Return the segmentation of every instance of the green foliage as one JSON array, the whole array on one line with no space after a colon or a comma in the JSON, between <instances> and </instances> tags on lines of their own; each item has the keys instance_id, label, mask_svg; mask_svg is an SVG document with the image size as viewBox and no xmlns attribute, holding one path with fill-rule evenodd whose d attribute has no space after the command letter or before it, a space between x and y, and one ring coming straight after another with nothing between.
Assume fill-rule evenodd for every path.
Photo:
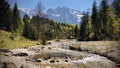
<instances>
[{"instance_id":1,"label":"green foliage","mask_svg":"<svg viewBox=\"0 0 120 68\"><path fill-rule=\"evenodd\" d=\"M102 0L101 3L100 8L100 12L99 10L100 14L100 20L101 28L101 32L100 32L103 36L102 40L103 39L106 39L108 30L107 27L108 29L108 22L107 15L107 11L108 7L107 0Z\"/></svg>"},{"instance_id":2,"label":"green foliage","mask_svg":"<svg viewBox=\"0 0 120 68\"><path fill-rule=\"evenodd\" d=\"M96 3L94 0L92 11L91 19L89 19L89 17L87 13L84 13L84 17L83 15L80 27L79 39L77 39L83 41L96 40L94 41L99 40L118 40L120 38L119 34L120 36L120 29L119 25L120 27L120 22L119 18L115 15L114 8L110 6L107 4L107 0L102 0L101 2L100 9L97 9Z\"/></svg>"},{"instance_id":3,"label":"green foliage","mask_svg":"<svg viewBox=\"0 0 120 68\"><path fill-rule=\"evenodd\" d=\"M15 36L16 35L12 36L14 35L10 32L4 31L5 30L0 30L0 38L1 36L0 41L0 48L5 48L5 49L7 48L11 49L15 48L19 48L27 46L37 45L35 44L40 42L34 41L33 41L24 37L19 35ZM14 40L11 38L14 37Z\"/></svg>"},{"instance_id":4,"label":"green foliage","mask_svg":"<svg viewBox=\"0 0 120 68\"><path fill-rule=\"evenodd\" d=\"M15 3L13 11L13 18L12 16L13 20L12 18L11 30L16 33L18 34L21 33L21 28L22 24L21 19L19 13L18 6L17 8L17 3Z\"/></svg>"},{"instance_id":5,"label":"green foliage","mask_svg":"<svg viewBox=\"0 0 120 68\"><path fill-rule=\"evenodd\" d=\"M33 22L36 27L38 31L38 38L41 39L42 39L42 35L43 37L44 35L46 40L57 39L65 39L69 37L70 36L74 36L73 32L74 34L74 28L76 28L72 26L74 25L70 25L66 24L53 21L48 19L44 17L40 17L37 15L38 16L34 16L31 20L32 24Z\"/></svg>"},{"instance_id":6,"label":"green foliage","mask_svg":"<svg viewBox=\"0 0 120 68\"><path fill-rule=\"evenodd\" d=\"M5 0L1 0L0 3L0 7L1 5L0 9L2 9L0 12L0 20L1 24L0 25L0 29L7 30L8 31L12 31L10 32L18 34L22 33L22 22L20 18L19 11L16 3L15 2L14 8L15 9L11 10L9 5L7 1Z\"/></svg>"},{"instance_id":7,"label":"green foliage","mask_svg":"<svg viewBox=\"0 0 120 68\"><path fill-rule=\"evenodd\" d=\"M11 21L12 13L9 6L8 2L5 1L7 0L0 0L0 10L1 8L0 13L0 29L1 29L5 30L10 31L10 27Z\"/></svg>"},{"instance_id":8,"label":"green foliage","mask_svg":"<svg viewBox=\"0 0 120 68\"><path fill-rule=\"evenodd\" d=\"M114 13L113 8L111 7L109 7L107 11L108 11L107 16L108 21L108 25L107 30L108 28L107 32L108 30L107 37L115 40L115 35L118 33L116 33L118 30L118 26L116 25L118 25L116 21L116 17L115 19L116 15Z\"/></svg>"},{"instance_id":9,"label":"green foliage","mask_svg":"<svg viewBox=\"0 0 120 68\"><path fill-rule=\"evenodd\" d=\"M118 5L120 6L120 0L115 0Z\"/></svg>"},{"instance_id":10,"label":"green foliage","mask_svg":"<svg viewBox=\"0 0 120 68\"><path fill-rule=\"evenodd\" d=\"M75 25L74 31L75 35L75 38L78 39L79 29L77 25Z\"/></svg>"},{"instance_id":11,"label":"green foliage","mask_svg":"<svg viewBox=\"0 0 120 68\"><path fill-rule=\"evenodd\" d=\"M85 41L96 40L116 40L120 39L120 19L115 15L114 8L113 8L107 4L107 0L102 0L99 9L97 9L96 2L94 1L92 10L92 14L93 15L89 16L89 12L84 12L83 14L84 16L82 18L80 27L77 26L77 25L61 23L51 20L45 17L41 11L43 10L40 10L37 15L32 17L32 19L30 19L28 15L25 14L25 15L22 21L19 14L19 12L16 2L12 11L6 1L7 0L1 0L0 3L0 9L3 9L0 12L0 29L5 29L3 30L11 31L14 37L15 36L19 35L18 36L22 33L23 36L30 39L35 40L41 40L41 43L45 45L47 40L58 39L66 39L75 38L79 40ZM6 41L2 39L0 42L0 43L4 43ZM13 38L11 39L14 41L17 39ZM40 4L39 7L41 6Z\"/></svg>"},{"instance_id":12,"label":"green foliage","mask_svg":"<svg viewBox=\"0 0 120 68\"><path fill-rule=\"evenodd\" d=\"M114 7L115 14L118 15L116 16L120 18L120 0L113 0L112 7Z\"/></svg>"},{"instance_id":13,"label":"green foliage","mask_svg":"<svg viewBox=\"0 0 120 68\"><path fill-rule=\"evenodd\" d=\"M93 38L94 40L98 40L98 38L99 40L98 35L100 32L99 32L101 28L98 28L98 27L100 24L101 23L97 20L99 20L98 11L96 4L96 2L94 0L92 11L92 16L91 17L92 21L91 25L92 23L92 29L94 33L94 37Z\"/></svg>"},{"instance_id":14,"label":"green foliage","mask_svg":"<svg viewBox=\"0 0 120 68\"><path fill-rule=\"evenodd\" d=\"M45 45L47 44L45 36L42 36L41 41L42 44Z\"/></svg>"},{"instance_id":15,"label":"green foliage","mask_svg":"<svg viewBox=\"0 0 120 68\"><path fill-rule=\"evenodd\" d=\"M23 34L24 36L29 37L30 35L30 31L31 33L30 28L30 21L28 20L30 20L29 16L25 14L25 16L23 18L24 25Z\"/></svg>"},{"instance_id":16,"label":"green foliage","mask_svg":"<svg viewBox=\"0 0 120 68\"><path fill-rule=\"evenodd\" d=\"M35 40L39 39L36 37L38 37L38 33L37 29L34 25L33 22L32 24L29 17L26 13L23 19L24 23L23 36L24 36L31 39Z\"/></svg>"},{"instance_id":17,"label":"green foliage","mask_svg":"<svg viewBox=\"0 0 120 68\"><path fill-rule=\"evenodd\" d=\"M90 40L89 36L91 33L91 24L89 14L89 12L85 13L83 13L84 15L82 18L82 19L80 27L80 34L78 40L81 41L79 40L83 41L87 41Z\"/></svg>"}]
</instances>

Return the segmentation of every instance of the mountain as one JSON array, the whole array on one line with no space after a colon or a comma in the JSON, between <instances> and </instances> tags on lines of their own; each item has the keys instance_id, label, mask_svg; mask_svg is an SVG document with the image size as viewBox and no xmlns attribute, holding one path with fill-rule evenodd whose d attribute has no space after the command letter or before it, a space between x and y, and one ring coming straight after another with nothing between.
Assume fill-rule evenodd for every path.
<instances>
[{"instance_id":1,"label":"mountain","mask_svg":"<svg viewBox=\"0 0 120 68\"><path fill-rule=\"evenodd\" d=\"M75 24L79 25L81 20L82 15L83 16L81 12L77 10L66 8L68 7L59 7L55 9L49 9L43 13L46 14L47 17L55 21L61 22L62 23ZM19 10L21 18L23 18L24 15L27 14L31 17L36 14L35 13L33 10L27 9L19 8Z\"/></svg>"},{"instance_id":2,"label":"mountain","mask_svg":"<svg viewBox=\"0 0 120 68\"><path fill-rule=\"evenodd\" d=\"M72 24L76 24L79 25L81 20L82 15L83 16L81 12L77 10L66 8L68 7L59 7L55 9L49 9L46 11L48 18L49 18L56 21L64 23Z\"/></svg>"},{"instance_id":3,"label":"mountain","mask_svg":"<svg viewBox=\"0 0 120 68\"><path fill-rule=\"evenodd\" d=\"M29 9L25 8L18 8L18 9L20 13L20 17L23 18L25 14L29 15L30 19L35 13L34 10Z\"/></svg>"}]
</instances>

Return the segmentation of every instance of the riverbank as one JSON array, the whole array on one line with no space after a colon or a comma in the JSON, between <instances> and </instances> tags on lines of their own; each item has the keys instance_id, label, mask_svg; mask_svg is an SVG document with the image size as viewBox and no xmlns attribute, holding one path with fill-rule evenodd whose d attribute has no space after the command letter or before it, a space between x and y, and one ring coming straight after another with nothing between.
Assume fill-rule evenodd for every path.
<instances>
[{"instance_id":1,"label":"riverbank","mask_svg":"<svg viewBox=\"0 0 120 68\"><path fill-rule=\"evenodd\" d=\"M76 44L72 46L70 46L71 51L72 50L75 50L85 52L96 54L97 54L104 57L108 58L110 60L115 62L118 67L120 67L120 49L119 51L120 47L119 42L113 41L92 41L88 42L76 42Z\"/></svg>"},{"instance_id":2,"label":"riverbank","mask_svg":"<svg viewBox=\"0 0 120 68\"><path fill-rule=\"evenodd\" d=\"M87 48L88 47L89 50L89 47L93 46L91 45L92 43L95 44L96 43L96 44L99 44L99 45L96 46L97 47L98 46L98 50L100 47L99 47L100 44L98 42L78 42L74 40L60 40L60 41L54 41L53 39L52 41L48 41L50 44L47 45L36 45L36 46L28 46L28 47L27 46L22 48L12 49L11 50L8 50L8 49L3 49L3 50L0 50L0 65L1 67L0 68L4 67L4 66L9 66L9 67L12 66L12 68L68 68L69 65L69 68L75 68L76 67L76 68L118 68L116 67L116 63L106 57L98 54L96 54L91 52L87 52L87 51L74 51L69 49L70 46L74 46L77 45L78 46L80 45L81 49L83 45L82 44L87 44L87 45L84 45L84 47L86 47ZM105 42L103 41L101 41L102 43L107 44L109 46L108 43ZM95 45L94 45L94 48L95 48ZM106 46L104 46L105 47L107 48ZM101 51L103 51L102 49ZM106 50L105 48L104 49ZM88 44L88 43L90 43ZM90 46L88 47L88 46ZM100 42L100 41L99 41ZM91 44L90 44L91 43ZM110 43L111 44L111 43ZM103 47L103 46L102 46ZM114 49L114 48L113 48ZM95 50L95 49L94 49ZM92 50L91 50L92 51ZM97 50L96 50L97 51Z\"/></svg>"}]
</instances>

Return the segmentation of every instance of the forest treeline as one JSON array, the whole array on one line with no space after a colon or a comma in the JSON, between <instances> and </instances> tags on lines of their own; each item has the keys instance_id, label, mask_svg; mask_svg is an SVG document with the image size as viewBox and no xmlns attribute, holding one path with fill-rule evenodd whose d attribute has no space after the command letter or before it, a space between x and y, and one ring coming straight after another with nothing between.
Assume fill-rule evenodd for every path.
<instances>
[{"instance_id":1,"label":"forest treeline","mask_svg":"<svg viewBox=\"0 0 120 68\"><path fill-rule=\"evenodd\" d=\"M120 38L120 18L118 16L120 15L116 15L116 10L115 12L116 7L110 5L107 0L102 0L100 6L98 6L96 5L96 1L94 1L92 9L92 13L90 16L89 11L83 13L84 17L83 15L82 19L79 32L80 32L78 38L79 41L87 41L94 40L92 41L97 40L119 40ZM117 2L120 0L114 0L114 2L113 3L117 5L119 8L120 6L120 2Z\"/></svg>"},{"instance_id":2,"label":"forest treeline","mask_svg":"<svg viewBox=\"0 0 120 68\"><path fill-rule=\"evenodd\" d=\"M34 40L41 40L46 41L44 40L59 39L64 39L69 38L75 36L75 32L74 34L75 29L75 25L62 23L57 22L49 19L42 13L43 7L41 2L38 3L35 9L35 13L36 13L31 19L26 13L23 18L24 19L21 19L19 11L17 5L17 4L16 2L13 8L14 9L11 9L7 1L5 0L0 0L0 10L1 8L0 13L0 29L5 30L11 32L12 32L13 36L12 35L13 39L16 35L21 35L29 39Z\"/></svg>"},{"instance_id":3,"label":"forest treeline","mask_svg":"<svg viewBox=\"0 0 120 68\"><path fill-rule=\"evenodd\" d=\"M96 6L96 2L94 1L92 9L92 15L89 14L89 12L84 12L80 23L80 27L76 26L78 25L73 25L69 24L61 23L51 20L45 16L42 12L42 10L43 8L41 3L38 3L36 7L36 15L34 15L31 19L26 13L23 18L24 19L21 19L19 11L16 2L13 9L11 9L7 1L5 0L0 0L0 28L1 30L5 30L11 32L12 32L13 36L12 35L13 39L16 35L21 35L27 38L34 40L41 40L45 42L45 40L59 39L74 38L75 38L80 41L84 41L99 40L118 40L120 36L120 20L116 15L114 9L114 7L110 6L107 2L107 0L102 0L100 5L98 9L98 6Z\"/></svg>"}]
</instances>

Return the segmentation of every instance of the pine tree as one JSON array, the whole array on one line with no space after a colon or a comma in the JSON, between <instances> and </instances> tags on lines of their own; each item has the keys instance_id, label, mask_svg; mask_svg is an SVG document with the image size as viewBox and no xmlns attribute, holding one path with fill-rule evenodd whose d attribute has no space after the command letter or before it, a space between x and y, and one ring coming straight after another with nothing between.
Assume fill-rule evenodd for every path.
<instances>
[{"instance_id":1,"label":"pine tree","mask_svg":"<svg viewBox=\"0 0 120 68\"><path fill-rule=\"evenodd\" d=\"M98 40L98 35L100 27L99 28L100 25L98 19L98 10L96 5L96 1L94 1L92 9L92 16L91 17L92 21L91 25L92 23L92 27L94 34L94 40Z\"/></svg>"},{"instance_id":2,"label":"pine tree","mask_svg":"<svg viewBox=\"0 0 120 68\"><path fill-rule=\"evenodd\" d=\"M117 39L118 35L119 29L118 23L116 17L114 10L112 7L109 7L107 11L108 11L107 15L108 23L108 38L113 40Z\"/></svg>"},{"instance_id":3,"label":"pine tree","mask_svg":"<svg viewBox=\"0 0 120 68\"><path fill-rule=\"evenodd\" d=\"M120 6L120 0L115 0L118 5Z\"/></svg>"},{"instance_id":4,"label":"pine tree","mask_svg":"<svg viewBox=\"0 0 120 68\"><path fill-rule=\"evenodd\" d=\"M38 32L36 26L35 28L35 24L31 23L30 18L26 13L23 18L24 26L23 32L23 36L24 36L30 39L37 40L38 40Z\"/></svg>"},{"instance_id":5,"label":"pine tree","mask_svg":"<svg viewBox=\"0 0 120 68\"><path fill-rule=\"evenodd\" d=\"M85 41L89 41L90 39L90 35L92 31L91 29L91 25L89 13L87 10L86 15L86 20L85 24L86 22L85 27L85 35L84 39Z\"/></svg>"},{"instance_id":6,"label":"pine tree","mask_svg":"<svg viewBox=\"0 0 120 68\"><path fill-rule=\"evenodd\" d=\"M20 33L21 31L21 24L22 26L21 19L19 13L18 6L17 8L17 3L15 3L13 11L13 18L12 16L13 20L12 18L13 21L12 26L12 30L15 32Z\"/></svg>"},{"instance_id":7,"label":"pine tree","mask_svg":"<svg viewBox=\"0 0 120 68\"><path fill-rule=\"evenodd\" d=\"M90 23L89 16L89 12L85 13L83 13L84 16L82 18L80 27L80 31L78 41L88 41L89 40L89 36L91 31L90 30Z\"/></svg>"},{"instance_id":8,"label":"pine tree","mask_svg":"<svg viewBox=\"0 0 120 68\"><path fill-rule=\"evenodd\" d=\"M24 25L23 34L25 37L30 37L30 31L31 33L30 28L30 19L28 15L26 13L23 18Z\"/></svg>"},{"instance_id":9,"label":"pine tree","mask_svg":"<svg viewBox=\"0 0 120 68\"><path fill-rule=\"evenodd\" d=\"M6 3L6 0L0 0L0 29L8 30L9 32L10 28L11 20L12 13L9 5L7 1Z\"/></svg>"},{"instance_id":10,"label":"pine tree","mask_svg":"<svg viewBox=\"0 0 120 68\"><path fill-rule=\"evenodd\" d=\"M120 0L113 0L113 2L111 6L114 8L115 13L119 19L120 17Z\"/></svg>"},{"instance_id":11,"label":"pine tree","mask_svg":"<svg viewBox=\"0 0 120 68\"><path fill-rule=\"evenodd\" d=\"M79 30L77 25L76 24L74 29L75 37L77 40L78 38Z\"/></svg>"},{"instance_id":12,"label":"pine tree","mask_svg":"<svg viewBox=\"0 0 120 68\"><path fill-rule=\"evenodd\" d=\"M39 34L38 36L38 31L36 27L37 26L31 25L31 35L30 33L31 37L30 38L34 40L38 40L39 38L38 39Z\"/></svg>"},{"instance_id":13,"label":"pine tree","mask_svg":"<svg viewBox=\"0 0 120 68\"><path fill-rule=\"evenodd\" d=\"M100 22L101 26L100 24L101 28L101 33L102 37L101 35L102 39L106 39L106 38L108 34L108 24L107 15L107 11L108 7L107 0L103 0L101 1L100 10Z\"/></svg>"},{"instance_id":14,"label":"pine tree","mask_svg":"<svg viewBox=\"0 0 120 68\"><path fill-rule=\"evenodd\" d=\"M85 13L84 11L83 16L81 19L80 29L79 33L80 31L78 41L83 41L84 37L85 24Z\"/></svg>"}]
</instances>

